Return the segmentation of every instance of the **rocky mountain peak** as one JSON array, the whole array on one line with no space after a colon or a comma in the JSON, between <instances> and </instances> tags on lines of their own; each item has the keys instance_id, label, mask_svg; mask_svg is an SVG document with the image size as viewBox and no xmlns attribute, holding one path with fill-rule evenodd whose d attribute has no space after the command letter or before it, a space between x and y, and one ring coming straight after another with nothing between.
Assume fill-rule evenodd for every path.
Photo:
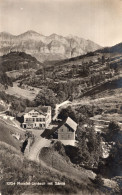
<instances>
[{"instance_id":1,"label":"rocky mountain peak","mask_svg":"<svg viewBox=\"0 0 122 195\"><path fill-rule=\"evenodd\" d=\"M35 57L40 61L42 62L46 60L64 59L67 58L74 57L80 55L85 54L90 51L94 51L101 48L99 45L91 41L88 41L82 38L76 36L70 35L66 37L54 33L48 36L45 36L32 30L23 33L19 35L15 36L5 32L0 33L0 55L2 55L6 54L10 52L10 50L13 51L24 52L30 54Z\"/></svg>"},{"instance_id":2,"label":"rocky mountain peak","mask_svg":"<svg viewBox=\"0 0 122 195\"><path fill-rule=\"evenodd\" d=\"M5 39L9 39L14 37L15 36L5 31L4 31L0 33L0 38Z\"/></svg>"},{"instance_id":3,"label":"rocky mountain peak","mask_svg":"<svg viewBox=\"0 0 122 195\"><path fill-rule=\"evenodd\" d=\"M40 36L42 34L36 33L38 32L31 30L29 30L24 33L22 34L25 35L32 35L30 36L35 35Z\"/></svg>"}]
</instances>

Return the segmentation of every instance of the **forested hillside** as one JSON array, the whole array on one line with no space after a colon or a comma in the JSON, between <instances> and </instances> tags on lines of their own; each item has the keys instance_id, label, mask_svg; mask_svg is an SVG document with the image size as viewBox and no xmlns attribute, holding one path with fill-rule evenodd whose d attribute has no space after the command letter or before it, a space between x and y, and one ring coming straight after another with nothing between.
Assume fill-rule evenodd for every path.
<instances>
[{"instance_id":1,"label":"forested hillside","mask_svg":"<svg viewBox=\"0 0 122 195\"><path fill-rule=\"evenodd\" d=\"M41 67L41 63L36 60L35 58L30 55L23 52L11 52L10 54L4 55L0 57L0 83L5 86L6 89L8 85L9 86L10 86L14 85L12 83L13 77L15 78L21 75L27 74L29 69L36 69L40 67Z\"/></svg>"},{"instance_id":2,"label":"forested hillside","mask_svg":"<svg viewBox=\"0 0 122 195\"><path fill-rule=\"evenodd\" d=\"M122 80L120 74L121 70L122 58L121 52L120 54L116 53L104 53L96 51L97 52L92 53L79 57L68 60L60 61L55 62L49 65L49 62L42 68L36 71L34 76L30 78L31 77L28 77L24 78L21 82L25 84L40 88L40 92L38 96L37 97L37 102L40 98L43 102L47 102L49 99L49 102L53 101L53 98L56 102L60 102L69 99L71 100L80 98L86 95L92 94L93 95L100 92L100 87L103 86L102 88L103 91L108 89L121 88L121 85L116 84L118 79ZM50 98L46 97L47 93ZM105 84L106 87L104 87Z\"/></svg>"},{"instance_id":3,"label":"forested hillside","mask_svg":"<svg viewBox=\"0 0 122 195\"><path fill-rule=\"evenodd\" d=\"M25 69L34 68L34 69L39 67L40 65L41 67L41 63L36 60L36 58L35 58L30 55L23 52L10 52L9 54L5 55L4 54L1 58L0 56L0 68L2 72L3 70L3 72L16 70Z\"/></svg>"},{"instance_id":4,"label":"forested hillside","mask_svg":"<svg viewBox=\"0 0 122 195\"><path fill-rule=\"evenodd\" d=\"M0 83L5 86L5 89L9 84L9 86L13 86L13 85L12 81L10 77L8 77L6 73L2 71L0 71Z\"/></svg>"}]
</instances>

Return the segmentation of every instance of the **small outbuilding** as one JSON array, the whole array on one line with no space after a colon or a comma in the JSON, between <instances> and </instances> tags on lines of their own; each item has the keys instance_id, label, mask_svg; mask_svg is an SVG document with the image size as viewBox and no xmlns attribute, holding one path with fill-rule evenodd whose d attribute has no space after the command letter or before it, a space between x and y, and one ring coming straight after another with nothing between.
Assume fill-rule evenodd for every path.
<instances>
[{"instance_id":1,"label":"small outbuilding","mask_svg":"<svg viewBox=\"0 0 122 195\"><path fill-rule=\"evenodd\" d=\"M51 129L47 129L43 132L41 136L43 137L47 137L45 138L49 139L51 138L60 140L63 144L68 145L74 145L75 141L75 136L78 124L73 120L69 117L67 119L61 122L60 123L56 128Z\"/></svg>"},{"instance_id":2,"label":"small outbuilding","mask_svg":"<svg viewBox=\"0 0 122 195\"><path fill-rule=\"evenodd\" d=\"M58 129L58 139L61 140L75 140L75 134L77 127L77 123L69 117L64 122Z\"/></svg>"}]
</instances>

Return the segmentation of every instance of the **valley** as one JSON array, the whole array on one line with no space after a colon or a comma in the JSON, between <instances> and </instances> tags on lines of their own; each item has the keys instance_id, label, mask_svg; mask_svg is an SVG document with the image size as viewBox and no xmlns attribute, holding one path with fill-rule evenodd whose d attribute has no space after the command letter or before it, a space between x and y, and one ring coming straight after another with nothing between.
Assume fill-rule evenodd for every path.
<instances>
[{"instance_id":1,"label":"valley","mask_svg":"<svg viewBox=\"0 0 122 195\"><path fill-rule=\"evenodd\" d=\"M119 54L110 50L104 49L69 59L57 61L49 61L42 64L30 56L20 52L12 52L4 56L3 60L1 64L2 70L6 75L6 81L1 76L1 88L0 97L1 101L0 126L0 139L1 149L0 154L2 158L3 167L8 166L7 162L4 164L4 158L9 158L12 162L12 156L16 155L16 160L20 162L20 168L17 167L17 162L11 163L11 169L19 171L19 176L22 181L53 181L66 182L65 188L50 186L46 188L41 186L37 188L37 194L39 190L47 192L51 190L54 193L60 189L65 195L65 192L71 193L72 189L71 185L75 186L74 193L81 191L87 194L92 190L96 194L104 193L112 195L121 192L121 166L122 122L122 92L121 63L122 55L120 50ZM69 117L78 124L75 140L75 145L71 145L72 140L68 140L70 144L65 144L52 136L48 138L40 136L46 134L45 129L37 129L33 128L27 129L22 129L22 124L19 120L26 112L26 108L31 107L35 110L40 106L50 106L52 110L51 116L52 120L50 125L48 131L53 132L53 128L59 125L64 120ZM25 191L30 191L35 189L30 186L20 190L21 194ZM12 173L10 169L8 176L4 175L5 181L10 181ZM11 149L8 149L8 145L16 148L17 153ZM13 177L17 182L16 171L13 171ZM117 49L122 44L113 47ZM102 181L99 185L94 183ZM15 187L12 192L19 189ZM7 154L3 157L3 151ZM11 69L9 65L11 63Z\"/></svg>"}]
</instances>

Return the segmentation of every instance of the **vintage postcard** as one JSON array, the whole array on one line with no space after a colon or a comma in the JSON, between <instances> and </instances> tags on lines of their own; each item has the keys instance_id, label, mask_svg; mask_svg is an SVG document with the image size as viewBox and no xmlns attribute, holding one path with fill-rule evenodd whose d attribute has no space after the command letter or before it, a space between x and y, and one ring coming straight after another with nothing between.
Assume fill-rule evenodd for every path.
<instances>
[{"instance_id":1,"label":"vintage postcard","mask_svg":"<svg viewBox=\"0 0 122 195\"><path fill-rule=\"evenodd\" d=\"M122 195L122 0L13 0L0 0L0 195L75 195Z\"/></svg>"}]
</instances>

